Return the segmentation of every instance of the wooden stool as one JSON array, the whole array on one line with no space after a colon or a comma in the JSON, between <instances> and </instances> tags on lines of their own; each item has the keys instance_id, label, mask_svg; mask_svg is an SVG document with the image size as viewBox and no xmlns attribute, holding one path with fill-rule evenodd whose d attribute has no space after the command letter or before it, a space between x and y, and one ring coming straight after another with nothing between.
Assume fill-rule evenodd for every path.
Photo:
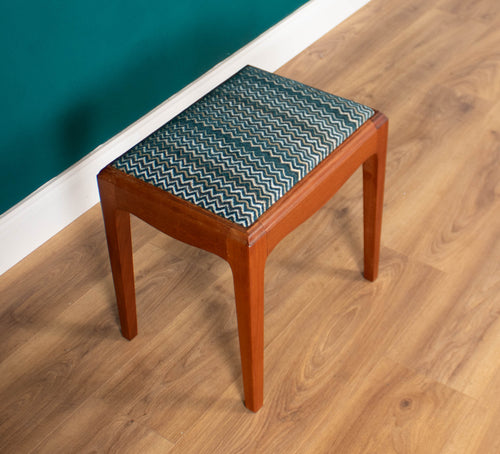
<instances>
[{"instance_id":1,"label":"wooden stool","mask_svg":"<svg viewBox=\"0 0 500 454\"><path fill-rule=\"evenodd\" d=\"M122 332L130 340L137 334L136 310L130 224L131 213L176 239L216 254L229 262L233 274L246 408L256 412L263 404L264 298L264 268L267 257L280 240L324 205L359 166L363 165L364 233L364 277L372 281L377 277L378 270L388 121L384 115L370 108L253 67L247 66L102 170L97 176Z\"/></svg>"}]
</instances>

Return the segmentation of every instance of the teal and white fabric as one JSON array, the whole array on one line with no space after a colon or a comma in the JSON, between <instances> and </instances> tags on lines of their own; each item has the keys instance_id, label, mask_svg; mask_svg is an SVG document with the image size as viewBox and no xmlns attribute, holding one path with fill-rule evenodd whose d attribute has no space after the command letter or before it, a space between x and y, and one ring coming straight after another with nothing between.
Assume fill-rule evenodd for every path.
<instances>
[{"instance_id":1,"label":"teal and white fabric","mask_svg":"<svg viewBox=\"0 0 500 454\"><path fill-rule=\"evenodd\" d=\"M245 227L249 226L374 114L373 109L352 101L338 97L253 67L247 66L141 142L111 164L116 168L169 192L174 195Z\"/></svg>"}]
</instances>

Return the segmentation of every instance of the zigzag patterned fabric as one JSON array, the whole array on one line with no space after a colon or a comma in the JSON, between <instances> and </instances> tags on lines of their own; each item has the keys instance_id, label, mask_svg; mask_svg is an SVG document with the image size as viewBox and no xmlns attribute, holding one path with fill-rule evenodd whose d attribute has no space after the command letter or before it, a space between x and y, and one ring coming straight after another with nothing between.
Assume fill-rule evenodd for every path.
<instances>
[{"instance_id":1,"label":"zigzag patterned fabric","mask_svg":"<svg viewBox=\"0 0 500 454\"><path fill-rule=\"evenodd\" d=\"M115 168L169 192L174 195L245 227L252 225L258 218L374 114L373 109L256 68L247 66L113 162Z\"/></svg>"}]
</instances>

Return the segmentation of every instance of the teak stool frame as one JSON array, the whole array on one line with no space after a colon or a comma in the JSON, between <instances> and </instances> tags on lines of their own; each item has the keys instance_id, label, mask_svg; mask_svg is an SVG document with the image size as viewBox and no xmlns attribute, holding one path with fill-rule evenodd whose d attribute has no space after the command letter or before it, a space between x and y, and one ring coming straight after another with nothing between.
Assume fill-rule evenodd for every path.
<instances>
[{"instance_id":1,"label":"teak stool frame","mask_svg":"<svg viewBox=\"0 0 500 454\"><path fill-rule=\"evenodd\" d=\"M232 269L234 284L245 402L247 408L255 412L263 405L264 309L264 269L267 256L284 237L312 215L330 199L359 166L363 165L364 265L364 278L374 281L378 273L388 122L382 113L376 112L373 116L272 206L250 227L245 228L116 169L108 165L98 174L98 182L122 333L125 338L132 339L137 335L137 325L130 217L131 213L175 239L216 254L226 260Z\"/></svg>"}]
</instances>

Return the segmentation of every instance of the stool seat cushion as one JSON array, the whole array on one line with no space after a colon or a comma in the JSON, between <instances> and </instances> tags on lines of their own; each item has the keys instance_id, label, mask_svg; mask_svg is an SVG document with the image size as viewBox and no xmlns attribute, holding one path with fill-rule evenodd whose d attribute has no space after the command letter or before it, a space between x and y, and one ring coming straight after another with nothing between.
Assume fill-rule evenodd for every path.
<instances>
[{"instance_id":1,"label":"stool seat cushion","mask_svg":"<svg viewBox=\"0 0 500 454\"><path fill-rule=\"evenodd\" d=\"M131 149L112 163L115 168L245 227L252 225L258 218L374 114L374 110L366 106L307 86L253 67L247 66Z\"/></svg>"}]
</instances>

